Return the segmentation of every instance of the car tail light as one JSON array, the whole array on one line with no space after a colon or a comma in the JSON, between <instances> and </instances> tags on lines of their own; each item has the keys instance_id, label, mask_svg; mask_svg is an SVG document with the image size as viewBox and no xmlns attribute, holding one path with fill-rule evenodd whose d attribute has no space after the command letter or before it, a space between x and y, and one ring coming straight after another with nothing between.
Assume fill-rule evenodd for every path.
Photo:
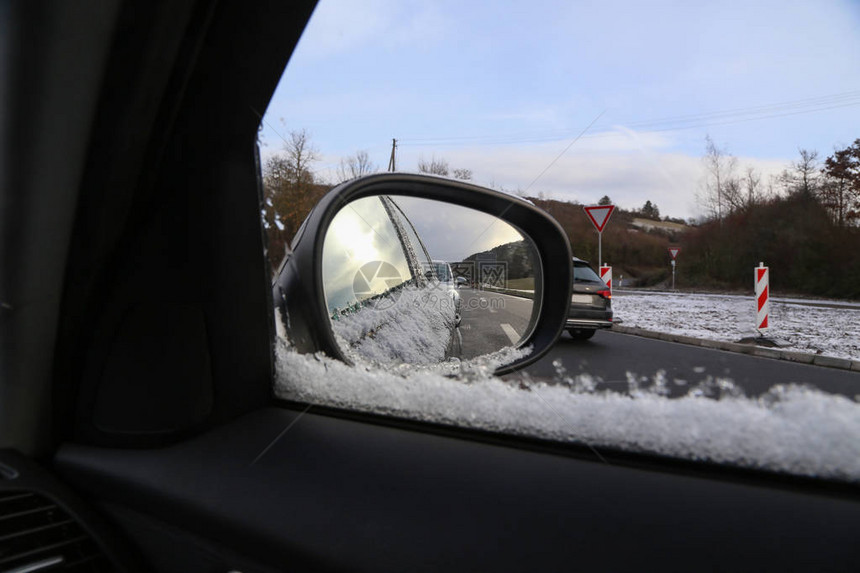
<instances>
[{"instance_id":1,"label":"car tail light","mask_svg":"<svg viewBox=\"0 0 860 573\"><path fill-rule=\"evenodd\" d=\"M596 294L606 299L612 300L611 299L612 297L611 292L609 289L604 289L596 292Z\"/></svg>"}]
</instances>

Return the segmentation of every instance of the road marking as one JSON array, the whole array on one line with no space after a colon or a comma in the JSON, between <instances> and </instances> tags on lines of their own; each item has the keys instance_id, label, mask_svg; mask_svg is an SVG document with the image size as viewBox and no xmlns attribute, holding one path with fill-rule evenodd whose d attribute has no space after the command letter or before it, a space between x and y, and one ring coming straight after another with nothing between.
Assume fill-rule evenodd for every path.
<instances>
[{"instance_id":1,"label":"road marking","mask_svg":"<svg viewBox=\"0 0 860 573\"><path fill-rule=\"evenodd\" d=\"M516 345L520 340L520 336L514 329L511 325L503 322L500 326L501 328L508 337L512 344Z\"/></svg>"},{"instance_id":2,"label":"road marking","mask_svg":"<svg viewBox=\"0 0 860 573\"><path fill-rule=\"evenodd\" d=\"M479 307L483 310L487 310L491 313L497 313L497 310L493 309L485 297L479 297L479 303L480 301Z\"/></svg>"}]
</instances>

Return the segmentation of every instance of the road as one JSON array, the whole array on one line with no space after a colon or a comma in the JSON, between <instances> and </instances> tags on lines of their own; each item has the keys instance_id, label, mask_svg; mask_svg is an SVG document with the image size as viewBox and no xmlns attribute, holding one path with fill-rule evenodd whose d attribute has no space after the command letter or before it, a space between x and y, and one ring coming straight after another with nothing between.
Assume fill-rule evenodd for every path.
<instances>
[{"instance_id":1,"label":"road","mask_svg":"<svg viewBox=\"0 0 860 573\"><path fill-rule=\"evenodd\" d=\"M506 346L514 345L519 342L527 327L532 313L533 301L530 299L468 288L460 288L459 292L461 297L461 318L460 333L462 337L462 358L467 359L497 351Z\"/></svg>"},{"instance_id":2,"label":"road","mask_svg":"<svg viewBox=\"0 0 860 573\"><path fill-rule=\"evenodd\" d=\"M570 375L586 373L600 379L599 390L610 389L622 391L628 388L628 371L638 378L650 381L660 370L665 371L671 397L685 395L692 386L710 377L731 379L749 396L757 396L779 383L807 384L831 393L842 394L852 398L860 394L860 373L795 363L685 345L600 330L590 341L576 342L566 332L547 355L525 370L533 377L549 381L556 377L556 370L552 363L559 358Z\"/></svg>"}]
</instances>

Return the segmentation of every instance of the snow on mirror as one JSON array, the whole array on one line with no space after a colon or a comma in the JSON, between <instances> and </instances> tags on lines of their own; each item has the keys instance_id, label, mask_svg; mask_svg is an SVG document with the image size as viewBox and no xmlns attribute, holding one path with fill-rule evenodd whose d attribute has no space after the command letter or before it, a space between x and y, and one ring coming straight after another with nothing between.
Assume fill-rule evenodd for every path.
<instances>
[{"instance_id":1,"label":"snow on mirror","mask_svg":"<svg viewBox=\"0 0 860 573\"><path fill-rule=\"evenodd\" d=\"M534 325L535 296L540 297L540 263L532 241L505 221L482 212L448 203L409 196L369 196L349 203L335 215L327 231L323 247L322 271L326 302L333 331L342 351L351 358L383 365L434 364L452 360L466 360L516 346L527 337Z\"/></svg>"}]
</instances>

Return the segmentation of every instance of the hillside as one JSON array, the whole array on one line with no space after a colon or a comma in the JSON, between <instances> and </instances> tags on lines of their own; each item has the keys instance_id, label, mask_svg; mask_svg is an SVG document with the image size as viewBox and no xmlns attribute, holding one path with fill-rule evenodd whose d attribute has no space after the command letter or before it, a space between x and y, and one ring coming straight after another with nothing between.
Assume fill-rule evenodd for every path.
<instances>
[{"instance_id":1,"label":"hillside","mask_svg":"<svg viewBox=\"0 0 860 573\"><path fill-rule=\"evenodd\" d=\"M689 228L682 225L642 218L640 214L616 208L603 233L602 244L604 262L612 265L616 281L623 275L625 286L650 286L666 281L671 275L670 259L667 247L676 245L682 229ZM598 234L583 210L583 204L529 197L532 202L556 219L568 235L574 255L591 263L593 267L598 267ZM644 223L650 223L654 226L649 229Z\"/></svg>"},{"instance_id":2,"label":"hillside","mask_svg":"<svg viewBox=\"0 0 860 573\"><path fill-rule=\"evenodd\" d=\"M683 250L678 259L676 287L682 289L693 288L712 291L752 291L752 269L763 261L771 268L771 290L780 293L860 299L860 228L856 225L840 224L818 198L808 193L794 193L775 197L733 212L719 221L713 220L694 227L671 222L643 219L640 214L616 209L603 232L603 260L613 266L613 275L616 282L623 276L625 286L645 286L666 285L672 278L668 246L680 246ZM555 218L568 234L574 255L589 261L597 268L598 235L580 204L530 198L535 204Z\"/></svg>"},{"instance_id":3,"label":"hillside","mask_svg":"<svg viewBox=\"0 0 860 573\"><path fill-rule=\"evenodd\" d=\"M479 261L499 261L505 263L505 280L530 279L534 277L533 263L537 258L530 241L521 240L500 245L485 251L474 253L464 258L463 262L467 263Z\"/></svg>"}]
</instances>

